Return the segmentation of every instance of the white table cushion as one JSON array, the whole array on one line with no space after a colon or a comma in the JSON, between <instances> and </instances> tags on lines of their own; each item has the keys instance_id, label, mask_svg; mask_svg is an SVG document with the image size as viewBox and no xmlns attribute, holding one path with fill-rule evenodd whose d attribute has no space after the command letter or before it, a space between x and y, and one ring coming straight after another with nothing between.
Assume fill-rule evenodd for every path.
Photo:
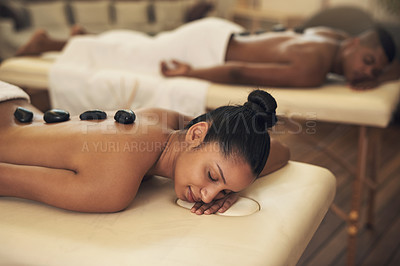
<instances>
[{"instance_id":1,"label":"white table cushion","mask_svg":"<svg viewBox=\"0 0 400 266\"><path fill-rule=\"evenodd\" d=\"M295 117L308 120L317 121L322 121L379 127L386 127L389 123L400 98L400 81L394 81L383 84L376 88L371 90L361 91L352 90L344 82L332 79L326 84L317 88L263 88L274 96L278 103L278 114L288 117ZM47 53L40 57L26 57L12 58L4 61L0 66L0 80L8 82L22 87L36 89L44 89L48 88L48 73L52 63L57 54L55 53ZM208 109L214 109L222 105L231 104L241 104L245 101L249 93L255 87L242 85L228 85L211 83L207 95L206 104Z\"/></svg>"},{"instance_id":2,"label":"white table cushion","mask_svg":"<svg viewBox=\"0 0 400 266\"><path fill-rule=\"evenodd\" d=\"M315 88L263 88L274 96L278 104L277 113L283 116L297 118L314 121L322 121L379 127L386 127L389 123L400 98L400 81L394 81L383 84L376 88L362 91L352 89L342 81L336 81L332 80L321 87ZM207 101L207 107L213 109L222 105L231 104L241 104L245 102L250 91L254 89L250 86L236 86L220 84L212 84L208 89Z\"/></svg>"},{"instance_id":3,"label":"white table cushion","mask_svg":"<svg viewBox=\"0 0 400 266\"><path fill-rule=\"evenodd\" d=\"M126 210L112 214L90 214L67 211L31 201L7 197L0 198L0 265L120 265L168 265L172 266L189 265L238 265L261 265L266 266L295 265L326 213L335 196L336 182L332 173L321 167L291 161L284 168L258 180L240 194L259 203L260 210L248 216L231 217L215 215L199 216L177 205L172 181L157 177L143 183L135 200Z\"/></svg>"},{"instance_id":4,"label":"white table cushion","mask_svg":"<svg viewBox=\"0 0 400 266\"><path fill-rule=\"evenodd\" d=\"M50 56L34 57L27 57L16 57L8 59L2 62L0 66L0 80L16 85L23 88L46 90L48 89L48 75L51 66L54 61L54 57Z\"/></svg>"}]
</instances>

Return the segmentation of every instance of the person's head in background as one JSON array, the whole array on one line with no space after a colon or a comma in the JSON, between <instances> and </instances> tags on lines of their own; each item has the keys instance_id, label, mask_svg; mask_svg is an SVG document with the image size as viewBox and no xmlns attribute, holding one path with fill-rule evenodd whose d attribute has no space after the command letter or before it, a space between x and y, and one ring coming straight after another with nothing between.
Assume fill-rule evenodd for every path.
<instances>
[{"instance_id":1,"label":"person's head in background","mask_svg":"<svg viewBox=\"0 0 400 266\"><path fill-rule=\"evenodd\" d=\"M193 119L185 128L185 140L191 147L181 154L177 160L174 173L175 189L177 196L183 200L209 203L214 199L222 198L227 193L241 191L252 183L259 175L264 168L270 151L270 137L268 133L268 128L272 127L276 122L275 110L277 106L274 98L266 92L261 90L255 90L249 94L248 100L244 105L236 106L224 106Z\"/></svg>"},{"instance_id":2,"label":"person's head in background","mask_svg":"<svg viewBox=\"0 0 400 266\"><path fill-rule=\"evenodd\" d=\"M355 83L363 81L376 79L389 64L395 59L396 49L395 43L391 35L381 27L377 27L373 29L365 31L358 36L344 41L342 46L341 53L342 70L345 77L350 83Z\"/></svg>"}]
</instances>

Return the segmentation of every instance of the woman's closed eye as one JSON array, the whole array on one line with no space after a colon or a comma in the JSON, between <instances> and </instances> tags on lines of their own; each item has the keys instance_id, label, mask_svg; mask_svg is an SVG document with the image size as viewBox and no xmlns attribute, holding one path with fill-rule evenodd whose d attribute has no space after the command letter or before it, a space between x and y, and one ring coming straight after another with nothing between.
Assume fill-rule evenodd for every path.
<instances>
[{"instance_id":1,"label":"woman's closed eye","mask_svg":"<svg viewBox=\"0 0 400 266\"><path fill-rule=\"evenodd\" d=\"M214 179L211 174L209 170L208 175L209 179L213 182L217 182L218 180L219 179Z\"/></svg>"}]
</instances>

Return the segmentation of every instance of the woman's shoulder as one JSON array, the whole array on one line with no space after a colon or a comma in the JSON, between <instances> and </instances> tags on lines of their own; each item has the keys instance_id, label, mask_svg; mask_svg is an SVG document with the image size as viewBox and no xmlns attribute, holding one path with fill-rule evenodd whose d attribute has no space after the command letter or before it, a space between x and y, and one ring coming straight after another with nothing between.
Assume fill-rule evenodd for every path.
<instances>
[{"instance_id":1,"label":"woman's shoulder","mask_svg":"<svg viewBox=\"0 0 400 266\"><path fill-rule=\"evenodd\" d=\"M193 117L185 115L175 111L159 108L149 108L145 109L141 109L137 111L139 117L148 123L154 124L159 126L165 129L174 130L179 130L184 128L193 118Z\"/></svg>"}]
</instances>

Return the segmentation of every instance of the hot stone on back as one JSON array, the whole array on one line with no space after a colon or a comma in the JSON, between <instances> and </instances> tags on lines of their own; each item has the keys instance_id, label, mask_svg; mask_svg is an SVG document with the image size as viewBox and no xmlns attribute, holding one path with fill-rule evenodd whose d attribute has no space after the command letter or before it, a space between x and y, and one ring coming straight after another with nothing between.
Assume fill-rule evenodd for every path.
<instances>
[{"instance_id":1,"label":"hot stone on back","mask_svg":"<svg viewBox=\"0 0 400 266\"><path fill-rule=\"evenodd\" d=\"M88 110L90 111L86 111L79 116L81 120L102 120L107 118L107 114L104 111L100 110Z\"/></svg>"},{"instance_id":2,"label":"hot stone on back","mask_svg":"<svg viewBox=\"0 0 400 266\"><path fill-rule=\"evenodd\" d=\"M136 117L135 113L131 110L130 110L124 109L126 110L119 110L115 113L114 118L116 122L124 124L131 124L135 121Z\"/></svg>"},{"instance_id":3,"label":"hot stone on back","mask_svg":"<svg viewBox=\"0 0 400 266\"><path fill-rule=\"evenodd\" d=\"M49 110L44 113L44 117L43 117L46 123L52 123L63 122L69 120L70 115L69 112L59 109L53 109Z\"/></svg>"},{"instance_id":4,"label":"hot stone on back","mask_svg":"<svg viewBox=\"0 0 400 266\"><path fill-rule=\"evenodd\" d=\"M14 116L19 122L24 123L28 123L32 121L33 117L33 112L32 112L29 110L22 107L17 107L14 113Z\"/></svg>"}]
</instances>

